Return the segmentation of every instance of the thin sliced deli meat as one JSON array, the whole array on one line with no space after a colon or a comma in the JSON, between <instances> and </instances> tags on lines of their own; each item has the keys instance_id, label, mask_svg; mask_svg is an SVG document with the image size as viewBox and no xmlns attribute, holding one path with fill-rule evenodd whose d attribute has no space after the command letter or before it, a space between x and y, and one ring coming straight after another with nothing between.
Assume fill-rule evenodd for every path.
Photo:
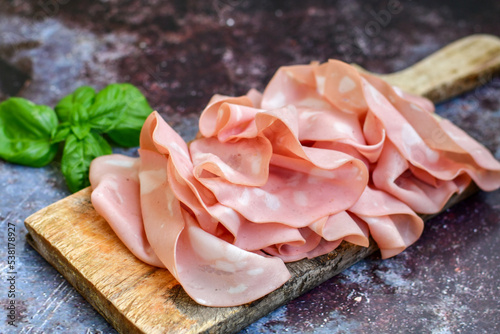
<instances>
[{"instance_id":1,"label":"thin sliced deli meat","mask_svg":"<svg viewBox=\"0 0 500 334\"><path fill-rule=\"evenodd\" d=\"M406 93L371 75L358 72L353 66L331 59L325 64L314 63L280 68L262 93L252 90L240 97L215 95L200 116L199 135L188 144L155 112L148 117L141 132L139 158L114 155L97 158L91 165L92 204L108 222L119 238L137 258L152 265L167 268L196 302L209 306L236 306L256 300L284 284L291 277L284 263L331 253L343 241L367 247L372 239L377 243L383 258L395 256L416 241L422 233L424 225L419 213L438 213L453 195L462 192L473 182L487 191L500 188L500 163L480 144L450 122L435 115L432 103L426 99Z\"/></svg>"},{"instance_id":2,"label":"thin sliced deli meat","mask_svg":"<svg viewBox=\"0 0 500 334\"><path fill-rule=\"evenodd\" d=\"M158 256L175 278L181 283L188 294L198 303L210 306L227 306L245 303L250 298L261 297L280 286L291 277L282 261L276 258L267 257L243 250L203 230L195 219L184 209L167 182L168 178L166 165L170 162L162 154L141 149L141 165L139 176L141 183L141 205L147 237Z\"/></svg>"},{"instance_id":3,"label":"thin sliced deli meat","mask_svg":"<svg viewBox=\"0 0 500 334\"><path fill-rule=\"evenodd\" d=\"M145 262L154 266L164 267L163 263L159 260L155 252L152 248L146 236L140 204L138 170L139 160L121 155L113 154L114 155L102 156L97 158L92 161L89 176L93 189L91 196L92 203L97 212L105 219L116 234L121 240L136 257Z\"/></svg>"},{"instance_id":4,"label":"thin sliced deli meat","mask_svg":"<svg viewBox=\"0 0 500 334\"><path fill-rule=\"evenodd\" d=\"M348 210L367 224L371 235L379 247L383 258L391 257L401 252L416 241L420 236L423 230L423 220L408 206L384 191L375 189L371 186L367 186L361 197L355 205Z\"/></svg>"}]
</instances>

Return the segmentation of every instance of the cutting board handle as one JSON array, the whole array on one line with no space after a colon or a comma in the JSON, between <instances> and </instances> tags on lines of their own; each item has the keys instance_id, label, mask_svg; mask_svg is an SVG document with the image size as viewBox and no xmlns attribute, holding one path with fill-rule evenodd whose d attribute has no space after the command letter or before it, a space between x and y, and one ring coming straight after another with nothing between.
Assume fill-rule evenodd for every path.
<instances>
[{"instance_id":1,"label":"cutting board handle","mask_svg":"<svg viewBox=\"0 0 500 334\"><path fill-rule=\"evenodd\" d=\"M458 40L446 46L411 66L403 70L389 74L377 74L369 72L357 66L362 71L373 74L408 92L424 96L435 102L439 102L453 97L486 83L495 75L500 74L500 38L491 35L479 34L469 36Z\"/></svg>"}]
</instances>

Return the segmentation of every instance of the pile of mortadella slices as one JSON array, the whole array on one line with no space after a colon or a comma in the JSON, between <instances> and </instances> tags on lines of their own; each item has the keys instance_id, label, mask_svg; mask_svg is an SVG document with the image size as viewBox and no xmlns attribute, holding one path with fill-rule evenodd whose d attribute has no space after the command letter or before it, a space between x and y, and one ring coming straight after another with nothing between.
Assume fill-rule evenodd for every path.
<instances>
[{"instance_id":1,"label":"pile of mortadella slices","mask_svg":"<svg viewBox=\"0 0 500 334\"><path fill-rule=\"evenodd\" d=\"M500 187L500 165L488 150L450 122L434 114L433 104L424 98L408 94L371 75L359 73L353 66L332 59L328 63L281 67L262 94L254 90L242 97L214 96L200 117L198 137L188 145L155 111L146 120L140 138L139 159L116 154L97 158L91 164L92 203L131 252L141 260L154 266L167 268L196 302L208 306L235 306L253 301L278 288L291 277L284 263L322 255L335 249L343 240L357 245L368 246L370 236L375 240L384 258L394 256L416 241L422 233L423 221L417 214L439 213L452 195L464 191L473 180L483 190L491 191Z\"/></svg>"}]
</instances>

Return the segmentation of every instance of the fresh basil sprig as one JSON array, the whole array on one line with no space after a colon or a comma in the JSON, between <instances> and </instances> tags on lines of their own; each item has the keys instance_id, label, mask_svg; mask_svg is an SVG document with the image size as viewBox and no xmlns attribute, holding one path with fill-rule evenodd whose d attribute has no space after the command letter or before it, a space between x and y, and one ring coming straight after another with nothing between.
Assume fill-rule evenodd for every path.
<instances>
[{"instance_id":1,"label":"fresh basil sprig","mask_svg":"<svg viewBox=\"0 0 500 334\"><path fill-rule=\"evenodd\" d=\"M41 105L36 105L29 101L22 98L13 97L5 101L0 104L0 157L10 162L36 167L40 167L45 165L52 161L57 152L57 146L52 141L58 125L57 116L51 108Z\"/></svg>"},{"instance_id":2,"label":"fresh basil sprig","mask_svg":"<svg viewBox=\"0 0 500 334\"><path fill-rule=\"evenodd\" d=\"M69 189L73 192L75 192L89 185L88 176L90 164L93 159L99 156L113 153L112 152L111 147L105 139L100 135L94 132L90 132L82 138L72 133L66 138L66 140L61 161L61 169Z\"/></svg>"},{"instance_id":3,"label":"fresh basil sprig","mask_svg":"<svg viewBox=\"0 0 500 334\"><path fill-rule=\"evenodd\" d=\"M88 172L91 161L98 156L112 153L111 147L101 134L106 134L117 145L129 147L138 146L140 131L145 120L152 110L143 94L131 84L110 84L98 93L92 87L86 86L81 87L59 101L54 110L47 106L35 104L25 99L14 97L0 103L0 158L10 162L35 167L41 167L51 162L57 154L59 143L65 141L61 161L61 169L69 189L75 192L89 185Z\"/></svg>"}]
</instances>

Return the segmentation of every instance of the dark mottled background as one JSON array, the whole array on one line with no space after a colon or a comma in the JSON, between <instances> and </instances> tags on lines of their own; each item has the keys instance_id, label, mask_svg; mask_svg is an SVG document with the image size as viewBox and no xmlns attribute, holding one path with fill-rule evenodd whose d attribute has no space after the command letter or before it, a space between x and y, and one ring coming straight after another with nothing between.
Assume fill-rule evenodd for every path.
<instances>
[{"instance_id":1,"label":"dark mottled background","mask_svg":"<svg viewBox=\"0 0 500 334\"><path fill-rule=\"evenodd\" d=\"M84 83L100 89L110 82L130 82L141 88L154 108L189 141L197 132L197 118L213 93L239 95L251 88L262 89L279 66L334 58L357 63L373 71L388 72L402 69L458 38L477 33L500 35L500 1L480 1L247 1L239 0L187 1L49 0L17 1L0 0L0 58L32 77L30 83L18 94L41 104L54 105L61 97ZM423 237L407 251L391 259L382 261L376 255L360 263L245 329L242 333L364 333L495 333L500 331L500 191L476 195L428 222ZM0 162L0 268L1 272L0 297L3 307L7 301L7 223L16 223L17 289L17 329L7 325L5 308L0 309L0 333L115 333L110 325L49 265L26 242L23 221L28 215L68 195L57 161L40 170ZM451 119L488 147L500 159L500 79L496 78L481 88L438 106L438 112ZM4 86L0 95L9 93Z\"/></svg>"}]
</instances>

